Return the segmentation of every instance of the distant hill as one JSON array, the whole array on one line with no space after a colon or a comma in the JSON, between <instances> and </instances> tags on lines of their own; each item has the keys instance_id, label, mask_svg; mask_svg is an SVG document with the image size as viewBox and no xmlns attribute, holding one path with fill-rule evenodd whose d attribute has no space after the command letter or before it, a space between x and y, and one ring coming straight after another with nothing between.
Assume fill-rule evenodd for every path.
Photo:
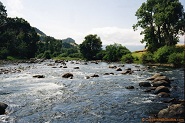
<instances>
[{"instance_id":1,"label":"distant hill","mask_svg":"<svg viewBox=\"0 0 185 123\"><path fill-rule=\"evenodd\" d=\"M75 40L71 38L66 38L68 39L63 39L62 42L65 43L75 43Z\"/></svg>"},{"instance_id":2,"label":"distant hill","mask_svg":"<svg viewBox=\"0 0 185 123\"><path fill-rule=\"evenodd\" d=\"M43 32L37 28L35 27L33 27L38 35L40 36L40 40L43 41L44 37L48 36ZM75 46L77 45L75 42L75 40L71 38L65 38L67 39L62 39L62 43L68 43ZM60 39L60 41L61 41L61 40Z\"/></svg>"},{"instance_id":3,"label":"distant hill","mask_svg":"<svg viewBox=\"0 0 185 123\"><path fill-rule=\"evenodd\" d=\"M43 37L47 36L47 35L37 28L35 27L33 27L38 35L41 36L45 36Z\"/></svg>"}]
</instances>

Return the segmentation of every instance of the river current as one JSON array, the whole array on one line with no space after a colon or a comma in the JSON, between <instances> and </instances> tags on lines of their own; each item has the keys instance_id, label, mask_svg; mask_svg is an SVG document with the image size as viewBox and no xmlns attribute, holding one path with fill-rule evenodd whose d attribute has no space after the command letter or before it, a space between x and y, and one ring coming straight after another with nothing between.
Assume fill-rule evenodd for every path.
<instances>
[{"instance_id":1,"label":"river current","mask_svg":"<svg viewBox=\"0 0 185 123\"><path fill-rule=\"evenodd\" d=\"M120 74L122 72L109 68L110 64L104 62L100 62L97 64L88 62L88 65L84 65L83 62L67 62L67 68L61 68L62 64L49 60L44 62L31 64L26 63L14 64L8 64L0 65L0 69L13 69L20 70L13 73L0 74L0 102L3 102L9 105L6 115L0 115L0 122L7 123L140 123L142 118L148 118L158 113L160 109L166 108L168 104L164 103L153 94L144 92L144 88L139 88L139 82L146 81L147 78L158 72L159 72L167 76L172 80L171 85L171 98L184 99L184 73L183 69L176 69L160 67L147 69L147 67L142 65L126 64L120 67L124 72L128 67L135 71L133 74L126 75ZM69 72L73 74L73 79L67 78L62 78L62 75ZM44 75L46 78L33 78L34 75ZM91 76L95 74L99 75L99 77L91 77L87 79L86 76ZM126 89L127 86L134 86L134 89ZM120 63L111 63L119 67ZM115 73L109 75L105 75L105 73ZM74 67L79 67L79 69L74 69Z\"/></svg>"}]
</instances>

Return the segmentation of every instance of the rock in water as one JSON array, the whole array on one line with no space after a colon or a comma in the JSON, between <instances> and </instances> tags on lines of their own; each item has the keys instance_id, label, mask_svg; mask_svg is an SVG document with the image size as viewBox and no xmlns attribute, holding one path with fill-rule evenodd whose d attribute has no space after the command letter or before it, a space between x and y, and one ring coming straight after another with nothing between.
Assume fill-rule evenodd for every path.
<instances>
[{"instance_id":1,"label":"rock in water","mask_svg":"<svg viewBox=\"0 0 185 123\"><path fill-rule=\"evenodd\" d=\"M128 87L124 87L127 89L134 89L134 86L126 86Z\"/></svg>"},{"instance_id":2,"label":"rock in water","mask_svg":"<svg viewBox=\"0 0 185 123\"><path fill-rule=\"evenodd\" d=\"M99 75L95 74L90 77L99 77Z\"/></svg>"},{"instance_id":3,"label":"rock in water","mask_svg":"<svg viewBox=\"0 0 185 123\"><path fill-rule=\"evenodd\" d=\"M165 109L160 110L158 114L158 118L184 118L185 114L184 109L184 105L182 104L174 104Z\"/></svg>"},{"instance_id":4,"label":"rock in water","mask_svg":"<svg viewBox=\"0 0 185 123\"><path fill-rule=\"evenodd\" d=\"M153 80L158 77L163 76L162 74L158 73L155 74L151 77L146 80Z\"/></svg>"},{"instance_id":5,"label":"rock in water","mask_svg":"<svg viewBox=\"0 0 185 123\"><path fill-rule=\"evenodd\" d=\"M148 82L140 82L139 85L141 87L151 87L151 84Z\"/></svg>"},{"instance_id":6,"label":"rock in water","mask_svg":"<svg viewBox=\"0 0 185 123\"><path fill-rule=\"evenodd\" d=\"M122 71L122 69L121 68L117 68L116 71Z\"/></svg>"},{"instance_id":7,"label":"rock in water","mask_svg":"<svg viewBox=\"0 0 185 123\"><path fill-rule=\"evenodd\" d=\"M61 76L64 78L73 78L73 74L71 73L67 73Z\"/></svg>"},{"instance_id":8,"label":"rock in water","mask_svg":"<svg viewBox=\"0 0 185 123\"><path fill-rule=\"evenodd\" d=\"M9 106L7 104L0 102L0 115L6 114L5 113L5 109Z\"/></svg>"},{"instance_id":9,"label":"rock in water","mask_svg":"<svg viewBox=\"0 0 185 123\"><path fill-rule=\"evenodd\" d=\"M43 75L35 75L32 77L37 78L45 78L45 76Z\"/></svg>"},{"instance_id":10,"label":"rock in water","mask_svg":"<svg viewBox=\"0 0 185 123\"><path fill-rule=\"evenodd\" d=\"M79 69L79 67L74 67L74 69Z\"/></svg>"},{"instance_id":11,"label":"rock in water","mask_svg":"<svg viewBox=\"0 0 185 123\"><path fill-rule=\"evenodd\" d=\"M165 92L161 92L157 95L160 97L165 98L170 97L170 94Z\"/></svg>"},{"instance_id":12,"label":"rock in water","mask_svg":"<svg viewBox=\"0 0 185 123\"><path fill-rule=\"evenodd\" d=\"M152 83L153 87L164 86L170 87L170 83L164 80L160 80L162 81L153 81Z\"/></svg>"},{"instance_id":13,"label":"rock in water","mask_svg":"<svg viewBox=\"0 0 185 123\"><path fill-rule=\"evenodd\" d=\"M157 77L153 80L154 82L159 81L165 81L170 83L170 81L168 77L164 76L159 76Z\"/></svg>"},{"instance_id":14,"label":"rock in water","mask_svg":"<svg viewBox=\"0 0 185 123\"><path fill-rule=\"evenodd\" d=\"M160 92L164 92L169 93L170 92L168 88L164 86L160 86L156 88L154 92L154 94L159 94Z\"/></svg>"}]
</instances>

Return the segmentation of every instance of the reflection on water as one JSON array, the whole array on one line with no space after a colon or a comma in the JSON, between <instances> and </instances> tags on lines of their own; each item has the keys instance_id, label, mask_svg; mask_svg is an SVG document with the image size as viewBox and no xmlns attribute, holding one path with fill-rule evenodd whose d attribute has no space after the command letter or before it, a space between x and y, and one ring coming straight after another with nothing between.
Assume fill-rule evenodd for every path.
<instances>
[{"instance_id":1,"label":"reflection on water","mask_svg":"<svg viewBox=\"0 0 185 123\"><path fill-rule=\"evenodd\" d=\"M155 69L145 70L144 66L137 67L131 64L127 64L123 67L121 67L123 71L127 68L132 68L132 70L136 70L141 69L141 71L136 71L130 75L122 75L121 72L114 69L108 68L109 64L102 62L98 64L90 63L89 61L88 65L67 63L67 68L61 68L61 64L55 64L51 60L40 64L24 64L14 65L10 64L1 66L1 69L15 69L22 72L15 71L14 73L0 74L0 101L8 104L8 115L4 115L0 116L0 122L11 122L28 123L34 122L41 123L45 122L50 123L83 123L112 122L116 123L129 122L141 122L142 117L148 117L151 115L156 113L167 105L156 99L156 96L150 93L145 93L142 88L140 88L138 83L145 80L150 76L157 72L161 72L173 80L171 85L177 87L172 92L172 97L183 99L184 87L183 83L184 77L183 71L178 69ZM74 77L71 79L62 78L62 75L68 72L72 73ZM45 75L45 78L33 78L33 75L39 75ZM133 86L136 88L131 90L125 89L126 86ZM99 77L91 77L87 80L86 76L91 76L95 74L99 75ZM114 73L114 75L103 75L106 73ZM74 69L74 67L79 67L79 69ZM117 66L120 64L113 64ZM49 64L55 65L53 66L47 64Z\"/></svg>"}]
</instances>

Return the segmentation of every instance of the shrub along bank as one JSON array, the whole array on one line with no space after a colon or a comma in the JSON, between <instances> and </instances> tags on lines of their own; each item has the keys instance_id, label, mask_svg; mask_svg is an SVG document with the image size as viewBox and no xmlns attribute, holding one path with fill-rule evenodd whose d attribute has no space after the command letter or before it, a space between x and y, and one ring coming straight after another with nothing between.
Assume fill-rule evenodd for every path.
<instances>
[{"instance_id":1,"label":"shrub along bank","mask_svg":"<svg viewBox=\"0 0 185 123\"><path fill-rule=\"evenodd\" d=\"M184 61L185 61L184 57L184 53L185 47L183 46L163 46L153 53L152 53L148 51L140 53L132 53L135 57L138 56L139 56L138 58L140 62L140 63L145 64L151 63L152 64L156 63L165 64L173 64L174 67L180 67L184 65Z\"/></svg>"}]
</instances>

